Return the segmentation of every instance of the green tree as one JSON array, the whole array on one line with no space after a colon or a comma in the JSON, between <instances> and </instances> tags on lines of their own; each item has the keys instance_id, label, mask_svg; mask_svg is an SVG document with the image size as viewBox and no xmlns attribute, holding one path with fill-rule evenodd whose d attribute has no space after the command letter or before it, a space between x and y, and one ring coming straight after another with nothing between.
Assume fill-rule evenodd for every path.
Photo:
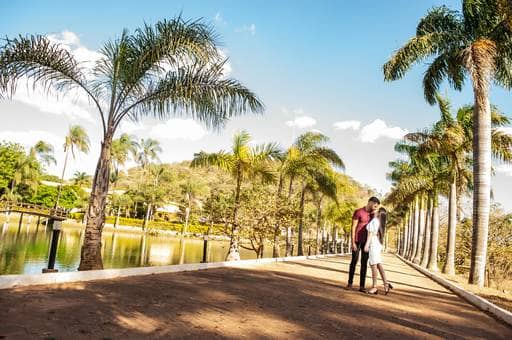
<instances>
[{"instance_id":1,"label":"green tree","mask_svg":"<svg viewBox=\"0 0 512 340\"><path fill-rule=\"evenodd\" d=\"M249 144L251 137L249 133L244 131L234 134L233 141L230 154L222 150L215 153L207 153L203 151L195 154L191 166L194 167L208 167L215 166L227 172L235 179L236 183L234 191L234 207L231 222L230 249L226 260L239 260L239 233L238 214L240 206L242 185L245 179L259 177L265 182L272 182L275 178L270 162L277 159L281 154L279 147L274 144L265 144L253 147Z\"/></svg>"},{"instance_id":2,"label":"green tree","mask_svg":"<svg viewBox=\"0 0 512 340\"><path fill-rule=\"evenodd\" d=\"M304 205L307 192L314 188L333 198L336 196L336 185L331 174L331 166L335 166L344 170L344 163L336 152L332 149L326 147L325 144L329 141L328 137L320 133L310 132L306 132L298 137L292 146L287 150L281 170L289 180L288 189L288 201L292 197L294 181L298 180L300 183L299 216L298 239L298 252L299 256L303 255L303 229ZM287 257L289 254L289 237L287 237Z\"/></svg>"},{"instance_id":3,"label":"green tree","mask_svg":"<svg viewBox=\"0 0 512 340\"><path fill-rule=\"evenodd\" d=\"M3 194L9 188L14 176L17 166L20 162L25 156L25 152L23 147L19 144L7 142L0 142L0 190Z\"/></svg>"},{"instance_id":4,"label":"green tree","mask_svg":"<svg viewBox=\"0 0 512 340\"><path fill-rule=\"evenodd\" d=\"M123 167L128 160L130 156L136 154L138 145L133 136L123 133L120 137L112 141L111 155L112 163L112 171L113 177L117 179L112 182L114 188L119 176L120 168Z\"/></svg>"},{"instance_id":5,"label":"green tree","mask_svg":"<svg viewBox=\"0 0 512 340\"><path fill-rule=\"evenodd\" d=\"M420 21L417 27L415 36L396 52L384 66L384 78L389 81L402 78L413 64L422 62L429 57L434 58L427 68L423 80L425 98L432 105L435 101L435 94L444 79L448 79L450 85L457 90L461 90L467 76L471 79L475 101L473 112L473 174L474 178L473 211L473 244L469 282L483 287L487 246L491 183L491 109L489 98L491 80L508 89L512 86L512 76L510 72L512 35L507 24L507 18L496 0L479 1L463 0L461 12L454 11L444 6L431 9Z\"/></svg>"},{"instance_id":6,"label":"green tree","mask_svg":"<svg viewBox=\"0 0 512 340\"><path fill-rule=\"evenodd\" d=\"M42 141L39 141L31 148L30 153L37 157L38 159L42 164L47 166L51 164L56 164L56 160L53 154L54 154L54 149L52 145L46 142L41 140Z\"/></svg>"},{"instance_id":7,"label":"green tree","mask_svg":"<svg viewBox=\"0 0 512 340\"><path fill-rule=\"evenodd\" d=\"M11 95L16 89L19 81L27 78L46 88L52 87L63 93L73 89L78 89L87 96L96 107L99 115L103 136L100 155L94 176L88 211L88 217L82 249L79 270L102 269L103 265L101 257L101 236L105 218L106 200L109 186L112 139L120 123L127 118L137 121L146 116L165 118L173 116L190 117L199 120L210 127L221 127L230 117L250 112L261 112L264 107L252 92L235 80L224 77L223 68L225 62L217 48L217 36L212 27L199 20L187 21L180 16L173 19L160 21L153 26L145 25L131 34L126 30L117 38L106 43L100 51L102 57L96 61L92 70L77 62L73 55L62 46L41 35L34 35L26 37L7 38L5 44L0 49L0 95Z\"/></svg>"},{"instance_id":8,"label":"green tree","mask_svg":"<svg viewBox=\"0 0 512 340\"><path fill-rule=\"evenodd\" d=\"M92 176L89 175L85 172L76 171L73 176L72 180L75 186L76 185L81 187L84 186L88 186L91 184L92 180Z\"/></svg>"},{"instance_id":9,"label":"green tree","mask_svg":"<svg viewBox=\"0 0 512 340\"><path fill-rule=\"evenodd\" d=\"M72 125L69 129L68 133L65 138L65 142L63 146L65 154L65 156L61 178L61 183L59 187L58 192L55 203L56 208L59 204L62 188L69 155L71 153L74 160L77 152L81 152L87 154L89 150L89 138L84 128L78 125Z\"/></svg>"}]
</instances>

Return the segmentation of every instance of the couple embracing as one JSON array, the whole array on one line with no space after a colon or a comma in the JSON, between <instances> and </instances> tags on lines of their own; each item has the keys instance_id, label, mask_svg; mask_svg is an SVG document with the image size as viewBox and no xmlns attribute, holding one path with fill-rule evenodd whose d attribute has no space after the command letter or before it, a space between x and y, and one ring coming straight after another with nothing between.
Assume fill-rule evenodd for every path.
<instances>
[{"instance_id":1,"label":"couple embracing","mask_svg":"<svg viewBox=\"0 0 512 340\"><path fill-rule=\"evenodd\" d=\"M393 287L387 280L382 261L381 253L386 223L386 210L382 207L379 208L380 204L379 198L371 197L366 206L356 210L353 215L351 235L352 237L352 259L350 264L349 275L348 288L352 288L353 281L355 270L359 257L361 251L360 282L359 291L371 294L378 294L377 283L378 271L384 284L384 291L386 296ZM365 291L365 283L367 267L368 262L372 271L372 288Z\"/></svg>"}]
</instances>

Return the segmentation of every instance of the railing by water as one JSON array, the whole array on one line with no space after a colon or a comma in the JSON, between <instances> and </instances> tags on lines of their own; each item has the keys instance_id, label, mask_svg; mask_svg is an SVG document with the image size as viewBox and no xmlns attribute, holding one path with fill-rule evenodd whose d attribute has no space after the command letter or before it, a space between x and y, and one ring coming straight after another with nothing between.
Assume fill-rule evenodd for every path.
<instances>
[{"instance_id":1,"label":"railing by water","mask_svg":"<svg viewBox=\"0 0 512 340\"><path fill-rule=\"evenodd\" d=\"M0 213L5 212L14 212L27 214L50 218L56 220L62 221L67 219L68 215L66 210L62 208L51 208L41 205L29 203L9 201L0 201Z\"/></svg>"}]
</instances>

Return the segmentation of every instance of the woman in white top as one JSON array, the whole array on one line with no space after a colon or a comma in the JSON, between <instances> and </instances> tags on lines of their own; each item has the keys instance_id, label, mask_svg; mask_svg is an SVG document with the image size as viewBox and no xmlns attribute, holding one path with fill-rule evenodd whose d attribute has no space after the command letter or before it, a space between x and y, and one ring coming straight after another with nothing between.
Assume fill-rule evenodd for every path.
<instances>
[{"instance_id":1,"label":"woman in white top","mask_svg":"<svg viewBox=\"0 0 512 340\"><path fill-rule=\"evenodd\" d=\"M369 294L378 294L377 283L377 271L379 272L384 285L385 294L386 296L393 287L390 283L388 283L382 263L382 259L381 255L382 249L382 239L385 231L386 219L386 211L383 207L374 211L372 219L367 226L368 235L364 250L365 252L369 252L369 258L368 262L371 267L373 283L371 289L366 292Z\"/></svg>"}]
</instances>

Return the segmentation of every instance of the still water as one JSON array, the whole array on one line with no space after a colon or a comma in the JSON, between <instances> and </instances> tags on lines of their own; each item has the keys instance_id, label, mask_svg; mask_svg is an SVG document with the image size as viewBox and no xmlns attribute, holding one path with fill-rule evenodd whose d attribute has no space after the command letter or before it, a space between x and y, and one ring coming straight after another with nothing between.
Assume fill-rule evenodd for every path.
<instances>
[{"instance_id":1,"label":"still water","mask_svg":"<svg viewBox=\"0 0 512 340\"><path fill-rule=\"evenodd\" d=\"M197 263L202 260L203 252L203 239L182 239L163 234L150 235L135 231L129 231L109 228L105 228L102 237L102 251L104 268L117 268L165 265L184 263ZM23 274L41 273L41 270L47 266L49 248L52 232L46 229L44 224L36 225L36 217L29 223L25 223L19 228L18 222L12 223L17 218L13 218L10 224L0 222L0 274ZM80 250L83 233L83 227L63 224L60 234L55 267L60 271L76 271L80 258ZM219 241L209 240L208 245L208 262L216 262L224 260L229 247L229 241ZM256 259L256 252L240 248L241 259ZM272 247L266 247L264 256L269 258L272 254Z\"/></svg>"}]
</instances>

